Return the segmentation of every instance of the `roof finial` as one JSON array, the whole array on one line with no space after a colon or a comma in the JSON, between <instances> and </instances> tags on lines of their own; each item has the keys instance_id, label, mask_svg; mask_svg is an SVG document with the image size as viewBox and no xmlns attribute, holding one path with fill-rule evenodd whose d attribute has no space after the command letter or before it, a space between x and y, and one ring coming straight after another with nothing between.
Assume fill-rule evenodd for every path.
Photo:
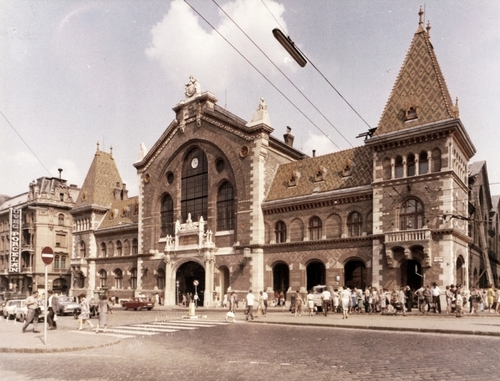
<instances>
[{"instance_id":1,"label":"roof finial","mask_svg":"<svg viewBox=\"0 0 500 381\"><path fill-rule=\"evenodd\" d=\"M114 147L110 146L110 156L113 157L113 148Z\"/></svg>"},{"instance_id":2,"label":"roof finial","mask_svg":"<svg viewBox=\"0 0 500 381\"><path fill-rule=\"evenodd\" d=\"M100 144L98 140L97 142L97 151L101 150L100 149Z\"/></svg>"},{"instance_id":3,"label":"roof finial","mask_svg":"<svg viewBox=\"0 0 500 381\"><path fill-rule=\"evenodd\" d=\"M430 21L428 21L426 29L428 37L430 38L430 30L431 28Z\"/></svg>"},{"instance_id":4,"label":"roof finial","mask_svg":"<svg viewBox=\"0 0 500 381\"><path fill-rule=\"evenodd\" d=\"M420 7L418 15L419 13L419 25L423 25L423 15L424 13L421 5Z\"/></svg>"},{"instance_id":5,"label":"roof finial","mask_svg":"<svg viewBox=\"0 0 500 381\"><path fill-rule=\"evenodd\" d=\"M459 112L458 97L456 97L456 101L454 106L455 118L459 118Z\"/></svg>"}]
</instances>

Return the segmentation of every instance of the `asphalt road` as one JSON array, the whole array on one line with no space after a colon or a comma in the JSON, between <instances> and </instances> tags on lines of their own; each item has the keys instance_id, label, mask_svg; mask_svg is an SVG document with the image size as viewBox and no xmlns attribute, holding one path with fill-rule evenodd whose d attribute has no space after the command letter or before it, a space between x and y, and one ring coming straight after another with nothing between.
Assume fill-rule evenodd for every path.
<instances>
[{"instance_id":1,"label":"asphalt road","mask_svg":"<svg viewBox=\"0 0 500 381\"><path fill-rule=\"evenodd\" d=\"M383 332L344 329L256 324L241 322L233 324L220 325L133 338L122 340L120 344L92 350L46 354L0 354L0 377L5 380L210 380L385 380L500 380L500 355L497 349L500 343L500 338L450 335L436 335L417 333ZM118 311L113 318L120 324L157 321L179 318L178 313L160 311L142 312L128 312ZM69 317L64 317L65 323L72 324Z\"/></svg>"}]
</instances>

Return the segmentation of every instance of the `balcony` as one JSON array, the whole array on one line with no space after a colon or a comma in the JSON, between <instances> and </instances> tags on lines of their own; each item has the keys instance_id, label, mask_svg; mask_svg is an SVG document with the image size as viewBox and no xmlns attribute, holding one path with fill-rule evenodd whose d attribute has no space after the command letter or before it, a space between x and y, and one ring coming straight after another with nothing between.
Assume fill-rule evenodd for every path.
<instances>
[{"instance_id":1,"label":"balcony","mask_svg":"<svg viewBox=\"0 0 500 381\"><path fill-rule=\"evenodd\" d=\"M399 231L393 232L385 233L385 242L399 242L420 241L428 241L431 237L431 233L430 229L416 229L414 230Z\"/></svg>"}]
</instances>

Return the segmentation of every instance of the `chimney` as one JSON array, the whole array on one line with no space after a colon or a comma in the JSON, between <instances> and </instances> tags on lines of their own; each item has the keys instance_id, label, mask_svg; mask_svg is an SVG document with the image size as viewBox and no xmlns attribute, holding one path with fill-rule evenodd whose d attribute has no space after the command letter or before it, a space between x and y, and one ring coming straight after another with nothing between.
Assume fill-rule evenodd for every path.
<instances>
[{"instance_id":1,"label":"chimney","mask_svg":"<svg viewBox=\"0 0 500 381\"><path fill-rule=\"evenodd\" d=\"M62 168L58 168L59 174L59 179L63 178L62 177L62 173L63 169Z\"/></svg>"},{"instance_id":2,"label":"chimney","mask_svg":"<svg viewBox=\"0 0 500 381\"><path fill-rule=\"evenodd\" d=\"M293 147L294 137L291 133L291 129L288 125L286 134L283 135L285 144L291 147Z\"/></svg>"},{"instance_id":3,"label":"chimney","mask_svg":"<svg viewBox=\"0 0 500 381\"><path fill-rule=\"evenodd\" d=\"M315 157L316 155L316 150L312 150L312 156Z\"/></svg>"}]
</instances>

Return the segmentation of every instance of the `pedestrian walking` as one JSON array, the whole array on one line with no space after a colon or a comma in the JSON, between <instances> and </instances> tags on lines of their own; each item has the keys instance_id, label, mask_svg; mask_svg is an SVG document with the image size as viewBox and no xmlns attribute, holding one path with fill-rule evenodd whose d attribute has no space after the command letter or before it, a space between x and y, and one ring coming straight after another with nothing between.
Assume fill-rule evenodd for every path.
<instances>
[{"instance_id":1,"label":"pedestrian walking","mask_svg":"<svg viewBox=\"0 0 500 381\"><path fill-rule=\"evenodd\" d=\"M455 300L456 310L456 317L462 317L463 315L463 298L460 290L457 290L456 301Z\"/></svg>"},{"instance_id":2,"label":"pedestrian walking","mask_svg":"<svg viewBox=\"0 0 500 381\"><path fill-rule=\"evenodd\" d=\"M246 302L247 306L246 307L247 310L246 319L248 321L250 317L252 321L253 320L254 320L253 312L253 308L255 300L255 296L252 293L252 289L249 289L249 290L246 296Z\"/></svg>"},{"instance_id":3,"label":"pedestrian walking","mask_svg":"<svg viewBox=\"0 0 500 381\"><path fill-rule=\"evenodd\" d=\"M38 291L34 291L32 295L27 298L25 303L27 307L27 311L26 320L22 328L22 332L25 333L27 328L29 324L33 323L33 333L39 333L38 328L38 321L41 310L38 299Z\"/></svg>"},{"instance_id":4,"label":"pedestrian walking","mask_svg":"<svg viewBox=\"0 0 500 381\"><path fill-rule=\"evenodd\" d=\"M439 287L436 282L432 282L432 288L431 290L433 307L434 313L441 313L441 304L440 299L441 291Z\"/></svg>"},{"instance_id":5,"label":"pedestrian walking","mask_svg":"<svg viewBox=\"0 0 500 381\"><path fill-rule=\"evenodd\" d=\"M343 320L348 318L349 311L349 307L351 296L351 292L349 288L344 288L341 292L340 294L342 305Z\"/></svg>"},{"instance_id":6,"label":"pedestrian walking","mask_svg":"<svg viewBox=\"0 0 500 381\"><path fill-rule=\"evenodd\" d=\"M106 333L106 331L108 324L108 315L113 313L112 312L111 307L106 297L104 295L100 297L100 298L97 306L99 314L98 318L98 322L96 328L96 335L99 331L99 327L102 326L103 328L103 332Z\"/></svg>"},{"instance_id":7,"label":"pedestrian walking","mask_svg":"<svg viewBox=\"0 0 500 381\"><path fill-rule=\"evenodd\" d=\"M329 307L331 302L331 294L325 286L324 292L323 290L321 297L322 301L322 308L324 316L327 316Z\"/></svg>"},{"instance_id":8,"label":"pedestrian walking","mask_svg":"<svg viewBox=\"0 0 500 381\"><path fill-rule=\"evenodd\" d=\"M83 328L83 323L85 323L89 324L91 329L93 329L93 325L90 321L89 309L89 305L85 295L83 294L82 294L79 296L80 300L80 312L81 310L79 317L79 329L77 330L81 331Z\"/></svg>"},{"instance_id":9,"label":"pedestrian walking","mask_svg":"<svg viewBox=\"0 0 500 381\"><path fill-rule=\"evenodd\" d=\"M268 304L268 300L269 298L267 293L265 292L267 291L262 291L263 309L263 315L266 316L267 312Z\"/></svg>"},{"instance_id":10,"label":"pedestrian walking","mask_svg":"<svg viewBox=\"0 0 500 381\"><path fill-rule=\"evenodd\" d=\"M49 290L48 293L49 296L47 304L48 309L47 318L47 322L49 326L49 330L53 330L57 329L57 313L59 310L59 306L58 297L54 295L54 294L53 290Z\"/></svg>"},{"instance_id":11,"label":"pedestrian walking","mask_svg":"<svg viewBox=\"0 0 500 381\"><path fill-rule=\"evenodd\" d=\"M295 294L295 317L297 316L301 316L303 311L303 299L298 289Z\"/></svg>"},{"instance_id":12,"label":"pedestrian walking","mask_svg":"<svg viewBox=\"0 0 500 381\"><path fill-rule=\"evenodd\" d=\"M406 312L411 312L412 308L413 298L413 293L409 285L407 285L405 289L406 307Z\"/></svg>"},{"instance_id":13,"label":"pedestrian walking","mask_svg":"<svg viewBox=\"0 0 500 381\"><path fill-rule=\"evenodd\" d=\"M494 312L493 305L494 305L495 297L495 292L493 288L493 284L489 284L489 286L486 293L486 297L488 304L488 308L490 312Z\"/></svg>"},{"instance_id":14,"label":"pedestrian walking","mask_svg":"<svg viewBox=\"0 0 500 381\"><path fill-rule=\"evenodd\" d=\"M309 311L309 316L313 316L315 313L314 296L312 290L309 290L307 297L307 304Z\"/></svg>"}]
</instances>

